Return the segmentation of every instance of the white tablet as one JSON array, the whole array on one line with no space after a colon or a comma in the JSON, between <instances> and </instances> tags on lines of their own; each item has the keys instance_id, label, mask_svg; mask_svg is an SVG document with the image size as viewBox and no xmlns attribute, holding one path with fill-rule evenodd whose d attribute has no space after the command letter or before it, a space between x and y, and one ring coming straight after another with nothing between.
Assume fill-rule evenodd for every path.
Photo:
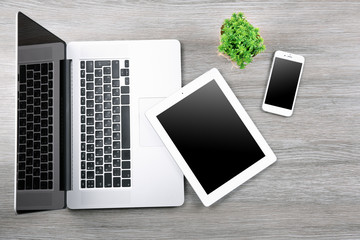
<instances>
[{"instance_id":1,"label":"white tablet","mask_svg":"<svg viewBox=\"0 0 360 240\"><path fill-rule=\"evenodd\" d=\"M276 157L218 70L214 68L196 79L151 109L145 114L191 185L205 206L209 206L240 185L276 161Z\"/></svg>"}]
</instances>

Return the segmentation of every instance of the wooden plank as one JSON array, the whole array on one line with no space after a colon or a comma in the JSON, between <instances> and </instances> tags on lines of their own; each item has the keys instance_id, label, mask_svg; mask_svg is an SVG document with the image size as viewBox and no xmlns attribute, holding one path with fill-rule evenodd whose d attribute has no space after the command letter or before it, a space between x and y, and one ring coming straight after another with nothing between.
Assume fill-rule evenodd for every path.
<instances>
[{"instance_id":1,"label":"wooden plank","mask_svg":"<svg viewBox=\"0 0 360 240\"><path fill-rule=\"evenodd\" d=\"M360 5L359 1L273 1L259 2L247 1L233 2L211 1L202 2L192 1L87 1L75 0L70 2L63 0L52 3L35 0L31 1L1 1L0 38L2 42L0 49L0 71L2 75L0 87L0 114L1 118L0 135L0 237L4 239L29 238L47 239L52 238L76 239L81 238L110 238L125 239L142 238L165 239L225 239L288 239L292 238L343 239L360 239L360 185L359 181L360 85L359 77L360 49L359 11ZM234 191L212 207L204 208L190 186L186 184L185 204L178 208L89 210L77 211L63 210L37 213L15 216L13 211L15 80L15 14L19 9L66 41L84 41L176 38L182 42L182 72L184 85L213 67L217 67L221 72L278 157L278 161L274 165ZM305 67L294 114L290 119L262 112L261 106L273 52L278 49L304 55L306 59ZM242 11L253 25L260 28L260 33L265 40L267 50L255 58L253 62L243 70L233 68L231 63L217 53L220 27L224 19L230 17L234 11Z\"/></svg>"}]
</instances>

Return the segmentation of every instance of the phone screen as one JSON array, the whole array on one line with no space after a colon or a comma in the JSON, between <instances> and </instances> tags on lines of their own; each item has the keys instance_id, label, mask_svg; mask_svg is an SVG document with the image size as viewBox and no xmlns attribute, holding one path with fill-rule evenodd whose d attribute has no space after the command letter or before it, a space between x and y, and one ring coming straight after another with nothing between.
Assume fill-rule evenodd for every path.
<instances>
[{"instance_id":1,"label":"phone screen","mask_svg":"<svg viewBox=\"0 0 360 240\"><path fill-rule=\"evenodd\" d=\"M279 58L275 58L271 77L269 83L268 89L265 101L266 104L275 106L291 110L294 102L295 96L300 74L301 73L302 63L291 61L285 59Z\"/></svg>"}]
</instances>

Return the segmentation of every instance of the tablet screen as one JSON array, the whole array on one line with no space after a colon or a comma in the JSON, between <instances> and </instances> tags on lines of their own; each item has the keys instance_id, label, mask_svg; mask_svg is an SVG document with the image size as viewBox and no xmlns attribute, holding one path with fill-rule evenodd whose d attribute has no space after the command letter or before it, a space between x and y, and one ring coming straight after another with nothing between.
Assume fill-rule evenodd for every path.
<instances>
[{"instance_id":1,"label":"tablet screen","mask_svg":"<svg viewBox=\"0 0 360 240\"><path fill-rule=\"evenodd\" d=\"M265 155L244 124L214 79L202 87L169 108L157 116L158 119L184 159L187 163L207 194L209 194L228 181L256 162L262 159Z\"/></svg>"}]
</instances>

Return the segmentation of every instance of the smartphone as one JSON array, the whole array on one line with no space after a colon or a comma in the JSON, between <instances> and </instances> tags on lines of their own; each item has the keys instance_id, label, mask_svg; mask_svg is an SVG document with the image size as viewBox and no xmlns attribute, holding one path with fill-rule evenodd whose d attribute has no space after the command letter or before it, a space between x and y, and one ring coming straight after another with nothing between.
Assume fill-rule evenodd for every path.
<instances>
[{"instance_id":1,"label":"smartphone","mask_svg":"<svg viewBox=\"0 0 360 240\"><path fill-rule=\"evenodd\" d=\"M297 55L290 53L282 51L276 51L274 55L264 99L263 101L262 108L264 111L288 117L292 115L294 109L295 101L302 73L305 60L303 56Z\"/></svg>"}]
</instances>

